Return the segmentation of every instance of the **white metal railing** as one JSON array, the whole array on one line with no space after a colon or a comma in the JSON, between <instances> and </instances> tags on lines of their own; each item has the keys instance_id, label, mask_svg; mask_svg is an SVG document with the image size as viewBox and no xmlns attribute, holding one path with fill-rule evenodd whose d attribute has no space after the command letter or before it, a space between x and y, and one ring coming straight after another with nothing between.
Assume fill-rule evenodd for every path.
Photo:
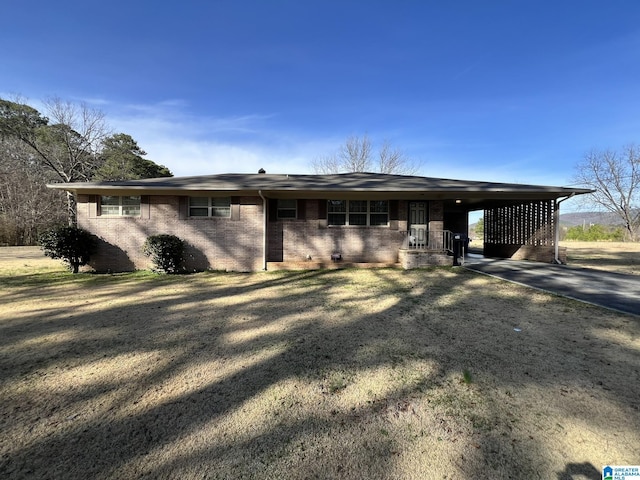
<instances>
[{"instance_id":1,"label":"white metal railing","mask_svg":"<svg viewBox=\"0 0 640 480\"><path fill-rule=\"evenodd\" d=\"M447 230L430 230L425 227L411 227L407 234L403 243L403 249L424 250L436 250L453 252L453 235L451 231Z\"/></svg>"}]
</instances>

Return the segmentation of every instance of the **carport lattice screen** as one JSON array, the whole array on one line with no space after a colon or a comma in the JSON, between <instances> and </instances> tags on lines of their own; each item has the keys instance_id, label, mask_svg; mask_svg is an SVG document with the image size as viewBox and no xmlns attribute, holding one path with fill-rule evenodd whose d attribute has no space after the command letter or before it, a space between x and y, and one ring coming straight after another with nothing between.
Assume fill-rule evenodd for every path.
<instances>
[{"instance_id":1,"label":"carport lattice screen","mask_svg":"<svg viewBox=\"0 0 640 480\"><path fill-rule=\"evenodd\" d=\"M551 200L498 207L484 210L484 243L499 244L545 246L554 246L555 242L554 226L555 222L555 202Z\"/></svg>"}]
</instances>

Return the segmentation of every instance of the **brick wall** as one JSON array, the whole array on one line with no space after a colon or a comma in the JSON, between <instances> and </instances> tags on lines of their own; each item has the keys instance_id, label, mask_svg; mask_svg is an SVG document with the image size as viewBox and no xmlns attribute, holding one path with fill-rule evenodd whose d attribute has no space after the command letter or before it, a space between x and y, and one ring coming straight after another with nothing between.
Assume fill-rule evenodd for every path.
<instances>
[{"instance_id":1,"label":"brick wall","mask_svg":"<svg viewBox=\"0 0 640 480\"><path fill-rule=\"evenodd\" d=\"M412 269L433 266L451 266L453 262L453 257L449 256L445 253L440 253L427 251L405 250L401 250L399 253L399 262L404 269Z\"/></svg>"},{"instance_id":2,"label":"brick wall","mask_svg":"<svg viewBox=\"0 0 640 480\"><path fill-rule=\"evenodd\" d=\"M263 238L264 210L260 197L232 197L232 218L188 217L186 196L142 196L141 215L135 218L101 216L97 204L98 196L80 195L78 199L78 225L100 237L99 251L92 260L91 267L98 271L126 271L152 268L150 260L142 254L142 246L148 236L158 234L173 234L187 242L185 267L191 271L204 270L255 271L263 269ZM323 262L330 261L333 253L340 254L344 262L365 263L397 263L399 251L406 237L408 210L408 202L397 201L387 227L331 227L326 224L326 200L300 200L300 219L277 220L270 212L268 226L268 262L300 262L309 259ZM432 202L431 229L442 225L440 202Z\"/></svg>"},{"instance_id":3,"label":"brick wall","mask_svg":"<svg viewBox=\"0 0 640 480\"><path fill-rule=\"evenodd\" d=\"M397 218L390 218L388 227L327 226L326 212L321 212L321 202L326 204L326 200L304 200L304 218L287 220L273 220L269 222L269 250L268 260L272 262L299 262L307 260L326 262L331 261L331 254L340 253L344 262L393 263L398 262L398 251L402 247L406 234L406 223L407 211L406 202L399 202Z\"/></svg>"},{"instance_id":4,"label":"brick wall","mask_svg":"<svg viewBox=\"0 0 640 480\"><path fill-rule=\"evenodd\" d=\"M379 262L394 263L398 261L398 250L402 246L404 235L400 231L382 227L329 227L319 226L317 222L307 221L303 222L282 222L283 250L283 261L301 261L309 258L321 261L330 261L332 254L336 253L341 255L343 262Z\"/></svg>"},{"instance_id":5,"label":"brick wall","mask_svg":"<svg viewBox=\"0 0 640 480\"><path fill-rule=\"evenodd\" d=\"M233 218L207 218L188 217L186 211L186 197L172 196L154 196L144 197L140 217L133 218L99 216L95 197L81 194L78 199L78 225L93 233L100 238L98 254L92 259L91 267L98 271L126 271L151 268L151 262L142 253L142 246L148 236L158 234L173 234L187 242L185 267L189 270L204 270L255 271L263 268L263 207L260 197L239 197L231 209L236 212Z\"/></svg>"}]
</instances>

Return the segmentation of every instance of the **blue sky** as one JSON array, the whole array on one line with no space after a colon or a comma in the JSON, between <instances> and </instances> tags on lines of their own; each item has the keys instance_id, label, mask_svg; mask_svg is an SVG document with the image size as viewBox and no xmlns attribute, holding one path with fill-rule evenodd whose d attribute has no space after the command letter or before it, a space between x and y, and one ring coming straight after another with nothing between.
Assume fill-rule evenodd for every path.
<instances>
[{"instance_id":1,"label":"blue sky","mask_svg":"<svg viewBox=\"0 0 640 480\"><path fill-rule=\"evenodd\" d=\"M419 174L438 177L559 185L570 184L575 164L592 148L617 148L640 140L640 2L634 1L384 1L244 1L69 1L9 0L3 3L0 33L0 96L21 95L37 108L42 99L52 96L88 103L104 111L112 128L132 135L153 161L166 165L178 176L233 172L254 172L263 166L269 173L309 173L312 159L335 151L348 136L367 134L376 144L387 140L423 165Z\"/></svg>"}]
</instances>

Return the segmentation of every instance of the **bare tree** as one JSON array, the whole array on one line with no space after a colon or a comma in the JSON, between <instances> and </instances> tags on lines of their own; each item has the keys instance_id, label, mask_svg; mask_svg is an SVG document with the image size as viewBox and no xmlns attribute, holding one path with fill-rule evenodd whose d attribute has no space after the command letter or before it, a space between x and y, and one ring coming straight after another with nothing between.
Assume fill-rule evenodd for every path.
<instances>
[{"instance_id":1,"label":"bare tree","mask_svg":"<svg viewBox=\"0 0 640 480\"><path fill-rule=\"evenodd\" d=\"M586 197L586 201L616 214L621 220L624 226L627 239L635 241L640 224L640 152L636 146L630 145L625 147L619 152L608 150L601 151L593 150L586 154L582 162L576 166L575 182L595 190L592 194Z\"/></svg>"},{"instance_id":2,"label":"bare tree","mask_svg":"<svg viewBox=\"0 0 640 480\"><path fill-rule=\"evenodd\" d=\"M105 116L102 111L88 107L85 103L76 104L53 97L44 102L51 126L47 133L50 141L45 143L49 148L49 154L45 162L66 182L89 181L101 163L97 154L103 141L110 133L105 120Z\"/></svg>"},{"instance_id":3,"label":"bare tree","mask_svg":"<svg viewBox=\"0 0 640 480\"><path fill-rule=\"evenodd\" d=\"M330 174L352 172L375 172L389 174L415 174L420 168L419 164L411 160L399 149L391 145L388 141L384 141L380 148L376 153L369 137L365 133L363 137L353 136L348 137L335 153L320 157L312 161L311 167L316 174Z\"/></svg>"},{"instance_id":4,"label":"bare tree","mask_svg":"<svg viewBox=\"0 0 640 480\"><path fill-rule=\"evenodd\" d=\"M52 173L34 160L34 154L28 146L13 138L0 139L0 243L5 243L13 245L35 245L40 234L47 229L64 221L66 217L64 213L65 200L63 192L47 189L45 184L52 181Z\"/></svg>"},{"instance_id":5,"label":"bare tree","mask_svg":"<svg viewBox=\"0 0 640 480\"><path fill-rule=\"evenodd\" d=\"M332 154L319 157L312 160L311 165L312 170L317 174L327 174L338 173L341 171L339 162L336 154Z\"/></svg>"},{"instance_id":6,"label":"bare tree","mask_svg":"<svg viewBox=\"0 0 640 480\"><path fill-rule=\"evenodd\" d=\"M417 166L409 161L405 156L402 151L397 148L392 146L388 141L385 141L379 151L378 158L378 171L381 173L392 174L396 173L403 174L414 174L417 170Z\"/></svg>"},{"instance_id":7,"label":"bare tree","mask_svg":"<svg viewBox=\"0 0 640 480\"><path fill-rule=\"evenodd\" d=\"M109 133L106 126L103 113L84 104L75 104L51 97L45 104L49 118L43 116L35 109L25 104L0 99L0 135L5 138L15 138L32 149L35 159L42 165L54 172L58 180L64 182L88 181L99 167L101 160L97 153L102 141ZM67 209L69 225L74 225L76 220L76 201L72 192L67 192Z\"/></svg>"},{"instance_id":8,"label":"bare tree","mask_svg":"<svg viewBox=\"0 0 640 480\"><path fill-rule=\"evenodd\" d=\"M361 138L354 136L349 137L346 141L340 148L338 153L338 157L341 167L350 172L365 172L370 170L372 153L373 150L371 142L366 134Z\"/></svg>"}]
</instances>

